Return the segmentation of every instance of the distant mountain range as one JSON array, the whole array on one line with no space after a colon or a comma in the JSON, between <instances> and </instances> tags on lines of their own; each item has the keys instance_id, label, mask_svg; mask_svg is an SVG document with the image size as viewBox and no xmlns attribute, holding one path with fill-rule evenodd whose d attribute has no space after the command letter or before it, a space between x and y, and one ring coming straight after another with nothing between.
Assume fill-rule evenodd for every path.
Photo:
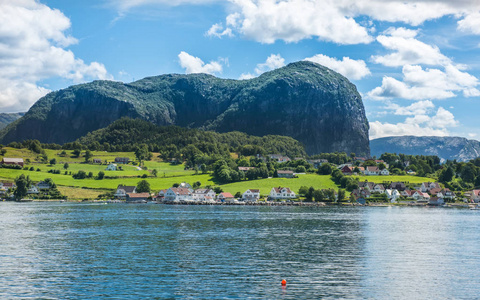
<instances>
[{"instance_id":1,"label":"distant mountain range","mask_svg":"<svg viewBox=\"0 0 480 300\"><path fill-rule=\"evenodd\" d=\"M376 139L370 141L371 155L376 155L377 157L386 152L390 153L418 155L435 155L444 160L448 160L467 161L480 156L480 142L475 140L470 140L460 137L437 137L427 136L423 137L411 136L400 136L398 137L387 137Z\"/></svg>"},{"instance_id":2,"label":"distant mountain range","mask_svg":"<svg viewBox=\"0 0 480 300\"><path fill-rule=\"evenodd\" d=\"M0 113L0 130L4 128L9 124L15 121L25 115L24 111L20 113Z\"/></svg>"},{"instance_id":3,"label":"distant mountain range","mask_svg":"<svg viewBox=\"0 0 480 300\"><path fill-rule=\"evenodd\" d=\"M24 116L9 125L0 132L0 142L4 144L27 139L37 139L41 142L61 144L74 141L123 117L138 118L160 125L171 125L220 132L240 131L254 136L277 135L289 136L301 142L309 154L335 151L365 155L370 154L368 133L369 127L361 97L356 88L347 78L325 67L315 63L302 61L263 74L259 77L247 80L227 80L204 74L194 74L186 75L172 74L150 77L128 84L111 81L98 81L74 86L58 91L50 93L36 102Z\"/></svg>"}]
</instances>

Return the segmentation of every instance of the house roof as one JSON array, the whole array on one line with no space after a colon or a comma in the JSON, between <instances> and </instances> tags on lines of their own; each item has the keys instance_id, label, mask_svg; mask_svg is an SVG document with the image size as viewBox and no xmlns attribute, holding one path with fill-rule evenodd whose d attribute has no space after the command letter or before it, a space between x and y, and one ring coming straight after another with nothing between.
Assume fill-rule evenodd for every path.
<instances>
[{"instance_id":1,"label":"house roof","mask_svg":"<svg viewBox=\"0 0 480 300\"><path fill-rule=\"evenodd\" d=\"M289 170L279 170L278 169L277 174L293 174L293 171Z\"/></svg>"},{"instance_id":2,"label":"house roof","mask_svg":"<svg viewBox=\"0 0 480 300\"><path fill-rule=\"evenodd\" d=\"M149 193L127 193L127 196L130 198L147 198L151 196Z\"/></svg>"},{"instance_id":3,"label":"house roof","mask_svg":"<svg viewBox=\"0 0 480 300\"><path fill-rule=\"evenodd\" d=\"M277 187L279 188L274 187L273 189L274 189L276 193L282 193L280 192L284 189L286 189L287 194L288 193L292 193L291 192L290 188L282 187Z\"/></svg>"},{"instance_id":4,"label":"house roof","mask_svg":"<svg viewBox=\"0 0 480 300\"><path fill-rule=\"evenodd\" d=\"M375 166L368 166L366 167L367 171L372 172L379 172L379 168Z\"/></svg>"},{"instance_id":5,"label":"house roof","mask_svg":"<svg viewBox=\"0 0 480 300\"><path fill-rule=\"evenodd\" d=\"M177 188L171 187L173 188L170 188L175 194L180 195L190 195L191 193L189 189L187 188L180 188L182 187Z\"/></svg>"},{"instance_id":6,"label":"house roof","mask_svg":"<svg viewBox=\"0 0 480 300\"><path fill-rule=\"evenodd\" d=\"M221 197L228 198L234 198L232 194L227 192L223 192L219 194L219 198L221 195Z\"/></svg>"},{"instance_id":7,"label":"house roof","mask_svg":"<svg viewBox=\"0 0 480 300\"><path fill-rule=\"evenodd\" d=\"M251 169L255 169L255 167L238 167L238 170L241 171L247 171Z\"/></svg>"},{"instance_id":8,"label":"house roof","mask_svg":"<svg viewBox=\"0 0 480 300\"><path fill-rule=\"evenodd\" d=\"M6 163L23 163L23 159L21 158L3 158L3 162Z\"/></svg>"},{"instance_id":9,"label":"house roof","mask_svg":"<svg viewBox=\"0 0 480 300\"><path fill-rule=\"evenodd\" d=\"M250 190L246 190L251 192L254 193L259 193L260 192L259 189L248 189Z\"/></svg>"},{"instance_id":10,"label":"house roof","mask_svg":"<svg viewBox=\"0 0 480 300\"><path fill-rule=\"evenodd\" d=\"M127 186L119 185L117 188L117 190L121 189L125 191L125 193L134 193L134 192L136 188L136 186Z\"/></svg>"}]
</instances>

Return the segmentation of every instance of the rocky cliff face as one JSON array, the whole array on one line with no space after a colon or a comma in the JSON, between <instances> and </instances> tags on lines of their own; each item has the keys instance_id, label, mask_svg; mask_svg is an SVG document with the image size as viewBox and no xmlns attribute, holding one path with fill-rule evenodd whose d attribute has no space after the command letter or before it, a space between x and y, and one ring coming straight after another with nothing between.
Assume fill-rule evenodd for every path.
<instances>
[{"instance_id":1,"label":"rocky cliff face","mask_svg":"<svg viewBox=\"0 0 480 300\"><path fill-rule=\"evenodd\" d=\"M23 112L19 113L0 113L0 129L2 129L6 127L9 124L20 118L26 114Z\"/></svg>"},{"instance_id":2,"label":"rocky cliff face","mask_svg":"<svg viewBox=\"0 0 480 300\"><path fill-rule=\"evenodd\" d=\"M0 137L3 143L28 139L38 139L43 142L63 143L72 141L89 132L106 126L122 116L145 119L159 125L175 125L226 132L236 130L259 136L270 134L290 136L302 142L309 154L338 151L354 152L360 155L369 154L368 123L361 98L354 85L341 75L327 68L311 62L297 62L250 80L226 80L203 74L181 75L174 74L146 78L129 84L106 81L99 81L70 87L60 91L51 93L38 101L24 117L11 124L0 133Z\"/></svg>"},{"instance_id":3,"label":"rocky cliff face","mask_svg":"<svg viewBox=\"0 0 480 300\"><path fill-rule=\"evenodd\" d=\"M376 155L378 156L386 152L390 153L418 155L435 155L439 157L443 160L448 160L467 161L480 156L480 142L475 140L470 140L460 137L434 137L430 136L426 137L406 136L402 136L398 137L386 137L372 140L370 144L372 155Z\"/></svg>"}]
</instances>

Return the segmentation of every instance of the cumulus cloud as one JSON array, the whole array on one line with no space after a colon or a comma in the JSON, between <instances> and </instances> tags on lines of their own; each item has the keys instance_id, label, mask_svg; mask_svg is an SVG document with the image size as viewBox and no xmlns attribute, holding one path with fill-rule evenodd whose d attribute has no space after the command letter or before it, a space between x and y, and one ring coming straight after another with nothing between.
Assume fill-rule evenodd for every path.
<instances>
[{"instance_id":1,"label":"cumulus cloud","mask_svg":"<svg viewBox=\"0 0 480 300\"><path fill-rule=\"evenodd\" d=\"M265 63L258 64L256 68L255 69L255 73L259 75L265 72L279 68L285 66L285 62L284 58L282 58L280 54L271 54L267 59Z\"/></svg>"},{"instance_id":2,"label":"cumulus cloud","mask_svg":"<svg viewBox=\"0 0 480 300\"><path fill-rule=\"evenodd\" d=\"M478 96L480 93L476 87L479 83L477 78L470 74L460 71L457 66L449 65L445 66L444 70L436 69L424 69L420 66L416 65L407 65L402 68L403 78L403 82L388 76L383 77L381 86L375 88L366 95L372 99L379 100L394 98L399 98L415 100L432 99L445 99L457 96L456 92L462 92L465 97L469 97Z\"/></svg>"},{"instance_id":3,"label":"cumulus cloud","mask_svg":"<svg viewBox=\"0 0 480 300\"><path fill-rule=\"evenodd\" d=\"M480 12L478 11L469 14L463 19L457 22L458 25L457 28L462 31L478 35L480 35Z\"/></svg>"},{"instance_id":4,"label":"cumulus cloud","mask_svg":"<svg viewBox=\"0 0 480 300\"><path fill-rule=\"evenodd\" d=\"M208 63L203 62L200 58L193 56L183 51L182 50L178 56L181 67L185 69L186 74L195 73L201 73L212 74L221 73L223 68L221 64L217 61L212 61Z\"/></svg>"},{"instance_id":5,"label":"cumulus cloud","mask_svg":"<svg viewBox=\"0 0 480 300\"><path fill-rule=\"evenodd\" d=\"M255 69L254 74L250 73L244 73L240 75L239 79L242 80L251 79L256 77L260 75L265 72L269 71L285 66L285 59L279 54L272 54L266 59L265 63L258 63Z\"/></svg>"},{"instance_id":6,"label":"cumulus cloud","mask_svg":"<svg viewBox=\"0 0 480 300\"><path fill-rule=\"evenodd\" d=\"M379 64L392 67L402 66L408 64L444 65L451 63L450 59L441 53L438 47L424 43L415 38L417 32L403 28L394 29L390 28L381 35L377 36L377 41L385 48L392 51L392 53L386 55L372 56L372 61Z\"/></svg>"},{"instance_id":7,"label":"cumulus cloud","mask_svg":"<svg viewBox=\"0 0 480 300\"><path fill-rule=\"evenodd\" d=\"M37 99L50 91L44 87L38 86L38 82L50 78L59 77L68 79L76 83L93 79L111 79L103 64L95 62L88 64L76 57L72 51L65 48L78 42L75 38L65 33L71 26L70 20L57 10L32 0L23 0L21 1L0 1L0 58L0 110L5 111L24 111Z\"/></svg>"},{"instance_id":8,"label":"cumulus cloud","mask_svg":"<svg viewBox=\"0 0 480 300\"><path fill-rule=\"evenodd\" d=\"M401 136L405 135L422 136L449 136L449 128L458 126L458 122L452 113L442 107L439 107L434 115L428 115L426 110L417 112L420 113L406 119L402 122L398 123L391 123L385 122L383 123L379 121L370 122L370 130L369 134L371 139L392 136ZM417 105L422 106L427 106L429 110L432 106L428 103L424 102ZM410 108L404 108L408 111Z\"/></svg>"},{"instance_id":9,"label":"cumulus cloud","mask_svg":"<svg viewBox=\"0 0 480 300\"><path fill-rule=\"evenodd\" d=\"M366 64L363 60L354 60L344 56L342 60L338 60L335 58L330 57L320 54L304 59L306 60L318 63L327 67L341 74L350 79L357 80L364 78L366 76L371 74Z\"/></svg>"},{"instance_id":10,"label":"cumulus cloud","mask_svg":"<svg viewBox=\"0 0 480 300\"><path fill-rule=\"evenodd\" d=\"M225 36L232 37L233 35L231 28L226 28L224 29L221 23L217 23L213 25L212 26L206 33L206 36L222 38L220 37Z\"/></svg>"},{"instance_id":11,"label":"cumulus cloud","mask_svg":"<svg viewBox=\"0 0 480 300\"><path fill-rule=\"evenodd\" d=\"M419 101L412 104L408 106L401 106L397 104L392 102L388 102L386 106L384 108L391 111L396 115L425 115L431 111L435 106L432 101L428 100L424 100L426 101Z\"/></svg>"},{"instance_id":12,"label":"cumulus cloud","mask_svg":"<svg viewBox=\"0 0 480 300\"><path fill-rule=\"evenodd\" d=\"M357 22L354 18L362 16L374 20L390 22L400 22L411 25L417 26L428 20L438 19L444 16L450 15L459 20L458 25L459 29L474 32L480 31L476 25L478 21L477 15L470 12L478 12L478 2L465 0L456 1L442 0L425 0L409 1L387 0L345 0L341 1L289 0L230 0L233 5L233 13L228 16L225 28L223 26L217 29L223 31L229 28L240 33L247 38L264 43L273 43L277 40L282 40L286 42L296 42L304 39L315 38L340 44L352 44L369 43L374 39L368 34L375 31L370 22Z\"/></svg>"}]
</instances>

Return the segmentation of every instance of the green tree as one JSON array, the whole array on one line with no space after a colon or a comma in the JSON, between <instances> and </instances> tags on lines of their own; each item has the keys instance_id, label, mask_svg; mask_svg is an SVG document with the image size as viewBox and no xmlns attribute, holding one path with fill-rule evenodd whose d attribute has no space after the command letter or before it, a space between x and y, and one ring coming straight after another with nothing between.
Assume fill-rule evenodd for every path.
<instances>
[{"instance_id":1,"label":"green tree","mask_svg":"<svg viewBox=\"0 0 480 300\"><path fill-rule=\"evenodd\" d=\"M338 192L338 200L336 201L340 202L344 200L345 198L345 196L346 194L344 189L339 189Z\"/></svg>"},{"instance_id":2,"label":"green tree","mask_svg":"<svg viewBox=\"0 0 480 300\"><path fill-rule=\"evenodd\" d=\"M201 186L201 182L199 181L195 181L197 182L194 182L192 187L195 189L197 189Z\"/></svg>"},{"instance_id":3,"label":"green tree","mask_svg":"<svg viewBox=\"0 0 480 300\"><path fill-rule=\"evenodd\" d=\"M306 186L301 186L299 190L299 194L302 195L306 195L308 192L308 187Z\"/></svg>"},{"instance_id":4,"label":"green tree","mask_svg":"<svg viewBox=\"0 0 480 300\"><path fill-rule=\"evenodd\" d=\"M136 147L134 151L134 152L137 159L140 163L140 164L145 160L149 160L152 158L152 154L149 152L148 147L146 144L141 144L137 146Z\"/></svg>"},{"instance_id":5,"label":"green tree","mask_svg":"<svg viewBox=\"0 0 480 300\"><path fill-rule=\"evenodd\" d=\"M153 169L152 171L152 175L155 177L157 177L158 173L157 169Z\"/></svg>"},{"instance_id":6,"label":"green tree","mask_svg":"<svg viewBox=\"0 0 480 300\"><path fill-rule=\"evenodd\" d=\"M323 202L325 198L323 191L319 189L320 190L315 190L313 194L315 201L319 202Z\"/></svg>"},{"instance_id":7,"label":"green tree","mask_svg":"<svg viewBox=\"0 0 480 300\"><path fill-rule=\"evenodd\" d=\"M332 172L332 166L330 164L326 163L323 163L319 168L317 173L321 175L330 175Z\"/></svg>"},{"instance_id":8,"label":"green tree","mask_svg":"<svg viewBox=\"0 0 480 300\"><path fill-rule=\"evenodd\" d=\"M102 180L104 178L105 174L103 171L99 171L97 175L97 179Z\"/></svg>"},{"instance_id":9,"label":"green tree","mask_svg":"<svg viewBox=\"0 0 480 300\"><path fill-rule=\"evenodd\" d=\"M145 180L142 180L137 183L137 187L136 189L138 193L149 193L150 191L150 186L149 182Z\"/></svg>"},{"instance_id":10,"label":"green tree","mask_svg":"<svg viewBox=\"0 0 480 300\"><path fill-rule=\"evenodd\" d=\"M32 182L29 177L30 176L25 177L25 176L26 175L22 174L20 176L15 179L15 182L16 188L14 192L15 199L19 200L26 196L29 188L32 184Z\"/></svg>"},{"instance_id":11,"label":"green tree","mask_svg":"<svg viewBox=\"0 0 480 300\"><path fill-rule=\"evenodd\" d=\"M74 157L79 157L81 153L81 149L77 149L79 148L75 149L74 149L72 153Z\"/></svg>"},{"instance_id":12,"label":"green tree","mask_svg":"<svg viewBox=\"0 0 480 300\"><path fill-rule=\"evenodd\" d=\"M90 150L86 150L84 157L85 158L85 162L88 162L93 155L92 154Z\"/></svg>"},{"instance_id":13,"label":"green tree","mask_svg":"<svg viewBox=\"0 0 480 300\"><path fill-rule=\"evenodd\" d=\"M65 165L63 167L66 171L69 167L69 164L67 162L63 164Z\"/></svg>"},{"instance_id":14,"label":"green tree","mask_svg":"<svg viewBox=\"0 0 480 300\"><path fill-rule=\"evenodd\" d=\"M242 196L241 191L240 193L239 191L235 193L234 197L237 198L241 198Z\"/></svg>"},{"instance_id":15,"label":"green tree","mask_svg":"<svg viewBox=\"0 0 480 300\"><path fill-rule=\"evenodd\" d=\"M55 165L57 162L56 158L52 158L54 159L51 159L49 163L51 164L49 165Z\"/></svg>"}]
</instances>

